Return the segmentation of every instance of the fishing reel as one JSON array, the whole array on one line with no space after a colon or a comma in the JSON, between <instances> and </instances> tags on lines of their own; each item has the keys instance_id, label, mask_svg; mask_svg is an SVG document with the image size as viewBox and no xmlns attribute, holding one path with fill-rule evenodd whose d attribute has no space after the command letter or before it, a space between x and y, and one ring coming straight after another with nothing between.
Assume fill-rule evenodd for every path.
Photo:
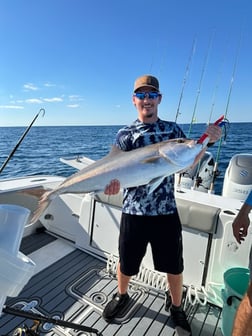
<instances>
[{"instance_id":1,"label":"fishing reel","mask_svg":"<svg viewBox=\"0 0 252 336\"><path fill-rule=\"evenodd\" d=\"M38 330L39 328L40 322L35 320L33 326L29 328L25 323L22 327L20 327L16 328L13 333L12 336L39 336Z\"/></svg>"}]
</instances>

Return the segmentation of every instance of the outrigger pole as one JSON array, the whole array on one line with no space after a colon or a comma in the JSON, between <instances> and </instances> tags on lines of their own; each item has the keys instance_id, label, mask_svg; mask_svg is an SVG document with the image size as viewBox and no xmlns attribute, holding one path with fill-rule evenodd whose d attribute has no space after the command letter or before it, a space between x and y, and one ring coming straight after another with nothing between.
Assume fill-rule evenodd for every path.
<instances>
[{"instance_id":1,"label":"outrigger pole","mask_svg":"<svg viewBox=\"0 0 252 336\"><path fill-rule=\"evenodd\" d=\"M8 163L11 158L14 154L30 129L40 114L42 112L44 117L45 111L42 107L34 118L31 123L27 128L15 146L3 164L0 169L0 174L1 174L3 170Z\"/></svg>"}]
</instances>

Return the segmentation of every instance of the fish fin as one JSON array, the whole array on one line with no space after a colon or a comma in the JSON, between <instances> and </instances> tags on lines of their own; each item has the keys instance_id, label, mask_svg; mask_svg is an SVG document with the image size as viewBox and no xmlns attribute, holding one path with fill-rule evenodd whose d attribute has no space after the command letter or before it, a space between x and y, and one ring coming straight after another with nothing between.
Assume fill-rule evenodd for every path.
<instances>
[{"instance_id":1,"label":"fish fin","mask_svg":"<svg viewBox=\"0 0 252 336\"><path fill-rule=\"evenodd\" d=\"M154 192L162 182L166 176L161 176L163 177L159 177L152 180L151 181L149 184L149 189L148 194L150 194Z\"/></svg>"},{"instance_id":2,"label":"fish fin","mask_svg":"<svg viewBox=\"0 0 252 336\"><path fill-rule=\"evenodd\" d=\"M174 164L176 163L168 157L161 149L159 152L160 153L160 157L161 157L166 161L169 163Z\"/></svg>"},{"instance_id":3,"label":"fish fin","mask_svg":"<svg viewBox=\"0 0 252 336\"><path fill-rule=\"evenodd\" d=\"M49 189L46 189L41 186L37 187L33 187L17 191L17 193L25 195L28 195L38 199L40 199L43 194L47 191L49 191Z\"/></svg>"},{"instance_id":4,"label":"fish fin","mask_svg":"<svg viewBox=\"0 0 252 336\"><path fill-rule=\"evenodd\" d=\"M33 187L17 191L18 194L20 194L28 196L33 198L36 199L37 203L37 209L33 212L30 214L29 223L34 223L38 220L42 213L46 208L48 205L45 208L44 205L40 207L41 200L44 199L45 195L49 194L51 190L52 189L46 189L42 186L35 186L37 187Z\"/></svg>"},{"instance_id":5,"label":"fish fin","mask_svg":"<svg viewBox=\"0 0 252 336\"><path fill-rule=\"evenodd\" d=\"M51 196L52 194L51 190L44 190L44 192L41 196L38 202L38 206L36 210L32 213L30 221L30 223L35 223L40 218L43 213L47 208L49 205L51 201L54 197Z\"/></svg>"},{"instance_id":6,"label":"fish fin","mask_svg":"<svg viewBox=\"0 0 252 336\"><path fill-rule=\"evenodd\" d=\"M124 152L122 150L115 145L114 144L111 148L111 149L107 156L113 156L118 154L119 153Z\"/></svg>"}]
</instances>

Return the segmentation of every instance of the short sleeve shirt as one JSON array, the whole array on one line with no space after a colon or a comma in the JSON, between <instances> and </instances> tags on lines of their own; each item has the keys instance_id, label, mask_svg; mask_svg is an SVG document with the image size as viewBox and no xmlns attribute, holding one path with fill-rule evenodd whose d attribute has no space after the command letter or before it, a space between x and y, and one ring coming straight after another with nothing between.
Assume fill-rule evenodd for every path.
<instances>
[{"instance_id":1,"label":"short sleeve shirt","mask_svg":"<svg viewBox=\"0 0 252 336\"><path fill-rule=\"evenodd\" d=\"M125 213L135 215L146 215L151 216L173 214L176 210L176 205L174 193L174 175L169 176L164 178L157 188L154 191L150 192L151 185L145 185L124 189L123 196L123 206L122 211ZM124 151L128 151L166 140L178 138L185 138L185 135L180 127L174 122L158 119L156 123L147 124L142 122L137 119L129 126L127 126L119 130L116 137L116 146Z\"/></svg>"}]
</instances>

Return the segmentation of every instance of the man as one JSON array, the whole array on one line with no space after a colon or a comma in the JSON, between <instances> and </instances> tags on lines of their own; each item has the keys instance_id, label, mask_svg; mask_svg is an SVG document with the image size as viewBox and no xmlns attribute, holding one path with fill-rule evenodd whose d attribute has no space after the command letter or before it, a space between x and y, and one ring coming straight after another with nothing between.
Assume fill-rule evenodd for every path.
<instances>
[{"instance_id":1,"label":"man","mask_svg":"<svg viewBox=\"0 0 252 336\"><path fill-rule=\"evenodd\" d=\"M250 282L248 290L243 299L237 310L236 316L234 322L232 336L252 336L252 284L251 280L252 276L252 248L250 254L250 266L249 264L250 271ZM246 200L240 210L238 214L232 224L234 236L239 244L243 241L247 235L249 224L250 226L249 214L252 208L252 190L251 190Z\"/></svg>"},{"instance_id":2,"label":"man","mask_svg":"<svg viewBox=\"0 0 252 336\"><path fill-rule=\"evenodd\" d=\"M191 329L181 305L183 283L182 229L177 211L174 193L174 175L165 178L157 187L150 191L151 186L148 185L125 189L124 192L119 241L119 262L117 271L118 283L118 291L106 306L103 312L103 318L108 322L112 321L127 303L129 299L127 291L130 277L138 273L140 264L146 252L147 243L151 244L154 266L157 271L166 273L171 297L171 305L169 309L174 322L177 329L182 329L191 334ZM137 110L138 118L129 126L125 127L119 131L116 137L116 146L122 150L128 151L165 140L177 138L185 138L185 134L176 123L159 119L158 114L158 106L161 102L162 96L160 92L158 79L150 75L145 75L137 78L134 85L133 102ZM219 126L210 125L206 131L212 143L218 140L222 134ZM120 188L120 181L114 180L105 188L105 194L109 195L118 193Z\"/></svg>"}]
</instances>

